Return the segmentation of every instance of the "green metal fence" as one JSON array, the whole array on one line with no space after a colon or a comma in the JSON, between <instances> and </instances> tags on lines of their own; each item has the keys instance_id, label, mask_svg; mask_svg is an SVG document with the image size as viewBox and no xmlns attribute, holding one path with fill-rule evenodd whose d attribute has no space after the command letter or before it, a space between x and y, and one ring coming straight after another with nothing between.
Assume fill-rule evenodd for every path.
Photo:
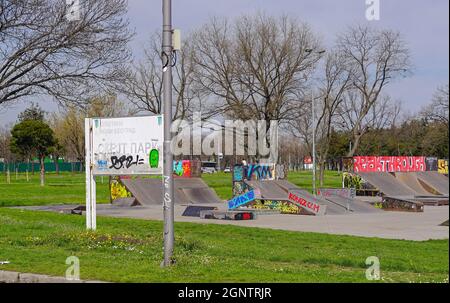
<instances>
[{"instance_id":1,"label":"green metal fence","mask_svg":"<svg viewBox=\"0 0 450 303\"><path fill-rule=\"evenodd\" d=\"M36 172L40 171L40 163L22 163L24 162L18 163L0 163L0 172L5 172L9 169L10 172L16 172L22 173L36 171ZM84 171L84 167L82 163L78 162L59 162L59 172L77 172ZM45 171L48 172L56 172L56 167L55 163L44 163Z\"/></svg>"}]
</instances>

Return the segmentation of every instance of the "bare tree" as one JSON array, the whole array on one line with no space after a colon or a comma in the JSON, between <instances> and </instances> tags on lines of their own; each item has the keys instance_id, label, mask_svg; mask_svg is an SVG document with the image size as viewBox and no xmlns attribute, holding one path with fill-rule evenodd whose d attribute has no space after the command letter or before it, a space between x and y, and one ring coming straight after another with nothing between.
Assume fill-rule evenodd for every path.
<instances>
[{"instance_id":1,"label":"bare tree","mask_svg":"<svg viewBox=\"0 0 450 303\"><path fill-rule=\"evenodd\" d=\"M340 117L338 124L342 130L350 131L353 137L352 147L349 153L352 157L358 148L355 145L359 146L362 136L370 130L379 130L394 126L399 116L401 109L401 103L392 101L390 97L386 95L378 98L377 102L372 104L368 111L363 110L364 104L364 98L360 96L360 92L356 90L350 90L343 97L343 101L338 111Z\"/></svg>"},{"instance_id":2,"label":"bare tree","mask_svg":"<svg viewBox=\"0 0 450 303\"><path fill-rule=\"evenodd\" d=\"M58 141L64 148L64 153L67 160L83 162L85 158L84 126L84 120L85 114L78 107L72 106L68 106L60 113L53 113L50 118L50 124L55 133L55 136Z\"/></svg>"},{"instance_id":3,"label":"bare tree","mask_svg":"<svg viewBox=\"0 0 450 303\"><path fill-rule=\"evenodd\" d=\"M161 38L160 34L154 34L151 39L150 45L145 51L143 60L131 67L131 71L128 78L123 84L121 90L128 98L138 111L148 112L158 114L162 113L162 92L163 88L162 77L162 63L163 59L161 56ZM192 114L194 107L194 100L199 99L201 95L195 88L193 76L193 71L194 67L191 60L191 50L188 42L185 42L181 50L176 52L175 61L170 63L174 65L174 75L173 88L176 96L173 109L174 115L173 119L184 119Z\"/></svg>"},{"instance_id":4,"label":"bare tree","mask_svg":"<svg viewBox=\"0 0 450 303\"><path fill-rule=\"evenodd\" d=\"M305 144L306 148L309 152L309 156L313 157L312 156L312 131L313 127L312 126L313 124L311 102L309 99L309 102L305 102L300 105L297 109L295 113L295 119L291 119L285 127L288 132L296 139Z\"/></svg>"},{"instance_id":5,"label":"bare tree","mask_svg":"<svg viewBox=\"0 0 450 303\"><path fill-rule=\"evenodd\" d=\"M127 0L86 0L81 2L80 20L70 21L67 17L66 1L56 0L0 0L0 104L11 102L30 95L39 94L48 94L55 97L60 101L80 102L88 100L101 90L124 78L122 65L129 59L127 44L131 36L126 18Z\"/></svg>"},{"instance_id":6,"label":"bare tree","mask_svg":"<svg viewBox=\"0 0 450 303\"><path fill-rule=\"evenodd\" d=\"M427 120L440 122L447 126L448 129L449 123L449 88L448 84L438 88L433 97L433 99L430 105L424 108L422 112L422 116L424 116Z\"/></svg>"},{"instance_id":7,"label":"bare tree","mask_svg":"<svg viewBox=\"0 0 450 303\"><path fill-rule=\"evenodd\" d=\"M292 134L303 141L311 152L312 157L312 133L314 128L316 138L318 159L320 171L319 178L321 186L323 185L324 172L325 171L333 128L338 116L339 109L343 100L343 96L351 86L351 70L348 65L346 58L336 51L332 50L327 53L325 63L319 72L318 89L318 94L315 100L308 99L300 106L296 109L296 119L290 120L289 127ZM312 108L311 108L313 101L316 108L315 126L313 129Z\"/></svg>"},{"instance_id":8,"label":"bare tree","mask_svg":"<svg viewBox=\"0 0 450 303\"><path fill-rule=\"evenodd\" d=\"M388 84L394 79L398 77L407 75L410 68L410 58L408 49L401 38L399 33L387 30L377 30L364 26L356 26L358 27L349 28L347 32L339 36L337 42L338 50L347 60L352 73L352 85L355 90L351 97L346 99L351 103L346 104L349 110L352 105L359 106L351 110L358 113L351 115L346 115L346 119L355 119L347 122L352 125L352 149L349 151L348 156L353 156L359 145L361 138L365 133L367 129L364 124L364 120L378 101L381 93Z\"/></svg>"},{"instance_id":9,"label":"bare tree","mask_svg":"<svg viewBox=\"0 0 450 303\"><path fill-rule=\"evenodd\" d=\"M320 131L320 136L315 135L319 140L318 148L319 164L319 174L320 186L323 186L324 174L329 151L332 133L337 116L337 113L343 101L343 96L351 86L352 72L351 66L349 66L347 59L338 52L332 51L327 56L324 68L324 74L320 86L319 109L320 107L316 130Z\"/></svg>"},{"instance_id":10,"label":"bare tree","mask_svg":"<svg viewBox=\"0 0 450 303\"><path fill-rule=\"evenodd\" d=\"M293 111L302 99L302 90L305 86L305 76L313 71L319 56L310 50L319 48L319 43L309 26L287 17L275 18L260 14L254 17L242 16L231 24L227 19L222 20L214 19L193 35L194 46L193 60L197 67L195 71L196 80L209 95L216 98L216 103L211 102L210 110L229 115L241 120L277 120L281 123L293 118Z\"/></svg>"}]
</instances>

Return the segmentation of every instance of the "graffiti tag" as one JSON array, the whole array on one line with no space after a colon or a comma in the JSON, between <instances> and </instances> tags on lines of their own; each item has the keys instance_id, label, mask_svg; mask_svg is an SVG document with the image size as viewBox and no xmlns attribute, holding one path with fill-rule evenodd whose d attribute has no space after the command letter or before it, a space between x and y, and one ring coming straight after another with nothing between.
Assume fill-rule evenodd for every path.
<instances>
[{"instance_id":1,"label":"graffiti tag","mask_svg":"<svg viewBox=\"0 0 450 303\"><path fill-rule=\"evenodd\" d=\"M133 156L129 156L123 155L119 157L115 156L111 156L111 165L108 169L114 169L118 170L124 168L128 169L133 166L143 165L145 160L137 155L136 158Z\"/></svg>"},{"instance_id":2,"label":"graffiti tag","mask_svg":"<svg viewBox=\"0 0 450 303\"><path fill-rule=\"evenodd\" d=\"M358 156L354 158L354 168L353 166L355 172L410 172L425 171L426 169L425 157L416 157L398 156L400 157L382 156L379 157L375 156Z\"/></svg>"},{"instance_id":3,"label":"graffiti tag","mask_svg":"<svg viewBox=\"0 0 450 303\"><path fill-rule=\"evenodd\" d=\"M184 161L174 161L173 165L173 169L174 173L175 174L181 177L190 177L192 176L191 161L187 160L182 160Z\"/></svg>"},{"instance_id":4,"label":"graffiti tag","mask_svg":"<svg viewBox=\"0 0 450 303\"><path fill-rule=\"evenodd\" d=\"M255 165L248 165L248 167L246 167L246 174L247 180L261 180L272 179L272 175L273 176L271 167L268 165L261 165L257 164Z\"/></svg>"},{"instance_id":5,"label":"graffiti tag","mask_svg":"<svg viewBox=\"0 0 450 303\"><path fill-rule=\"evenodd\" d=\"M442 174L448 174L448 160L443 159L439 159L441 160L438 160L438 172Z\"/></svg>"},{"instance_id":6,"label":"graffiti tag","mask_svg":"<svg viewBox=\"0 0 450 303\"><path fill-rule=\"evenodd\" d=\"M231 209L235 209L239 207L249 203L255 200L258 194L258 193L253 190L251 191L250 191L234 198L232 200L228 201L228 208Z\"/></svg>"},{"instance_id":7,"label":"graffiti tag","mask_svg":"<svg viewBox=\"0 0 450 303\"><path fill-rule=\"evenodd\" d=\"M239 165L235 165L233 171L233 177L234 181L243 181L243 166Z\"/></svg>"},{"instance_id":8,"label":"graffiti tag","mask_svg":"<svg viewBox=\"0 0 450 303\"><path fill-rule=\"evenodd\" d=\"M318 215L320 214L324 214L325 211L320 204L314 202L310 202L302 198L295 194L290 192L289 195L289 201Z\"/></svg>"}]
</instances>

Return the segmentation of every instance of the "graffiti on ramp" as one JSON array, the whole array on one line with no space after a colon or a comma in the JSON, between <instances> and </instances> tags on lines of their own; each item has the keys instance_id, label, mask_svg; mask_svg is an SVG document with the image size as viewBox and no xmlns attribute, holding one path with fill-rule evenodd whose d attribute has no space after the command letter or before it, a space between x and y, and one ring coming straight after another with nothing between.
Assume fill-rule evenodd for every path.
<instances>
[{"instance_id":1,"label":"graffiti on ramp","mask_svg":"<svg viewBox=\"0 0 450 303\"><path fill-rule=\"evenodd\" d=\"M252 190L239 196L235 197L229 201L228 202L228 208L231 210L243 206L252 202L255 201L260 194L258 190Z\"/></svg>"},{"instance_id":2,"label":"graffiti on ramp","mask_svg":"<svg viewBox=\"0 0 450 303\"><path fill-rule=\"evenodd\" d=\"M307 201L307 200L292 192L289 192L288 197L291 202L305 209L310 212L314 213L316 215L324 215L326 211L326 206L312 201Z\"/></svg>"}]
</instances>

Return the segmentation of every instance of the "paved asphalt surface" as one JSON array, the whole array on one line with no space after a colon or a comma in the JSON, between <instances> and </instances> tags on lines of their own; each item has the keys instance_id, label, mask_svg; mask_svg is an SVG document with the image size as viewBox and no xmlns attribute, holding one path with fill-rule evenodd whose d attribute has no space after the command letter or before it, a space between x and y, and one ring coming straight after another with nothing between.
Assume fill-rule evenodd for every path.
<instances>
[{"instance_id":1,"label":"paved asphalt surface","mask_svg":"<svg viewBox=\"0 0 450 303\"><path fill-rule=\"evenodd\" d=\"M175 205L175 221L180 222L191 222L205 224L227 224L241 226L266 228L282 230L325 233L329 234L350 235L368 237L375 237L391 239L401 239L421 241L431 239L449 239L449 227L439 225L449 219L449 206L426 206L423 213L392 212L387 211L379 213L314 216L284 215L280 214L258 215L255 221L230 221L206 219L202 219L195 217L183 217L182 214L186 207L182 205ZM141 207L122 207L100 204L97 208L97 216L122 217L155 220L163 220L162 207L156 205ZM21 207L26 209L52 211L61 212L75 207L66 205L65 206ZM225 204L215 204L220 210L224 210Z\"/></svg>"}]
</instances>

